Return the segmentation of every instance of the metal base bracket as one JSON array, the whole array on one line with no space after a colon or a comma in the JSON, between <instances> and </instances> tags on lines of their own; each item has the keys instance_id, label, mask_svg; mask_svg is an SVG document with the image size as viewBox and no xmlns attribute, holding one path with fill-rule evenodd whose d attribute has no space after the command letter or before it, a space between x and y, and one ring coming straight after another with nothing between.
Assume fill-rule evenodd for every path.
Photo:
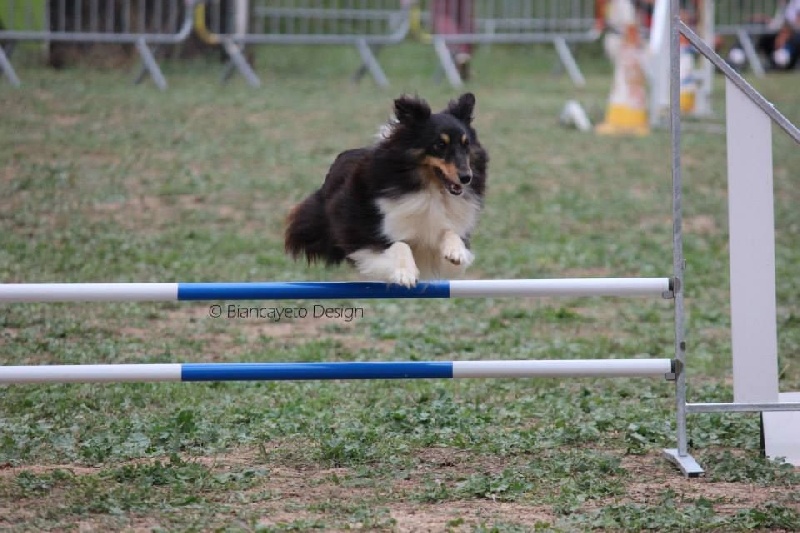
<instances>
[{"instance_id":1,"label":"metal base bracket","mask_svg":"<svg viewBox=\"0 0 800 533\"><path fill-rule=\"evenodd\" d=\"M697 478L704 474L704 470L696 461L692 456L687 454L681 455L677 449L664 449L663 451L665 458L677 466L686 478Z\"/></svg>"}]
</instances>

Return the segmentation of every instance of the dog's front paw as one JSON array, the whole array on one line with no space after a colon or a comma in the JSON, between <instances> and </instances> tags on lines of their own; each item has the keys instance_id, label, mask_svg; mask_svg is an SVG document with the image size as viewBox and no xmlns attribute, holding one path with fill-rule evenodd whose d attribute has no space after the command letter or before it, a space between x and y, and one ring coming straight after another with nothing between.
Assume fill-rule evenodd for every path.
<instances>
[{"instance_id":1,"label":"dog's front paw","mask_svg":"<svg viewBox=\"0 0 800 533\"><path fill-rule=\"evenodd\" d=\"M411 268L405 267L407 268L397 268L393 271L389 280L390 283L400 285L407 288L411 288L416 286L420 273L416 267Z\"/></svg>"},{"instance_id":2,"label":"dog's front paw","mask_svg":"<svg viewBox=\"0 0 800 533\"><path fill-rule=\"evenodd\" d=\"M474 261L474 256L472 252L466 248L460 238L449 240L443 248L444 258L451 263L460 266L467 267Z\"/></svg>"}]
</instances>

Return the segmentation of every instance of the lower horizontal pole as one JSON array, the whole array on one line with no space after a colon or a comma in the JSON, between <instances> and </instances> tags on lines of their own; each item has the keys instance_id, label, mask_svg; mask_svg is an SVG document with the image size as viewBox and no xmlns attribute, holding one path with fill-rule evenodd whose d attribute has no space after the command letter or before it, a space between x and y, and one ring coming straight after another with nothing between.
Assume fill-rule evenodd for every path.
<instances>
[{"instance_id":1,"label":"lower horizontal pole","mask_svg":"<svg viewBox=\"0 0 800 533\"><path fill-rule=\"evenodd\" d=\"M453 361L453 378L503 378L526 377L631 377L664 376L674 371L671 359L593 359L589 360L509 360L487 361Z\"/></svg>"},{"instance_id":2,"label":"lower horizontal pole","mask_svg":"<svg viewBox=\"0 0 800 533\"><path fill-rule=\"evenodd\" d=\"M673 365L671 359L597 359L593 360L508 360L486 361L368 362L264 363L206 363L162 364L2 366L0 366L0 384L71 383L153 382L252 381L390 379L479 378L590 377L664 377L672 372Z\"/></svg>"},{"instance_id":3,"label":"lower horizontal pole","mask_svg":"<svg viewBox=\"0 0 800 533\"><path fill-rule=\"evenodd\" d=\"M321 363L226 363L204 364L182 364L182 381L188 382L205 381L280 381L303 380L342 380L365 379L414 379L453 378L452 362L343 362Z\"/></svg>"},{"instance_id":4,"label":"lower horizontal pole","mask_svg":"<svg viewBox=\"0 0 800 533\"><path fill-rule=\"evenodd\" d=\"M60 383L97 383L152 382L181 381L181 364L99 364L97 365L51 365L29 366L0 366L0 384Z\"/></svg>"},{"instance_id":5,"label":"lower horizontal pole","mask_svg":"<svg viewBox=\"0 0 800 533\"><path fill-rule=\"evenodd\" d=\"M800 402L788 402L776 403L771 403L686 403L687 413L691 414L700 413L746 412L800 411Z\"/></svg>"}]
</instances>

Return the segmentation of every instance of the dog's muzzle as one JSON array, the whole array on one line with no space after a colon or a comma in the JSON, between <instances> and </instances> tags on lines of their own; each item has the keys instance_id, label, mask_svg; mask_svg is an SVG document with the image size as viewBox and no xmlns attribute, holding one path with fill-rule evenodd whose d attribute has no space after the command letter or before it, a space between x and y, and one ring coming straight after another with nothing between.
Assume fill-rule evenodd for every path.
<instances>
[{"instance_id":1,"label":"dog's muzzle","mask_svg":"<svg viewBox=\"0 0 800 533\"><path fill-rule=\"evenodd\" d=\"M461 184L466 185L470 183L472 179L472 174L470 173L466 173L462 174L460 173L458 177Z\"/></svg>"}]
</instances>

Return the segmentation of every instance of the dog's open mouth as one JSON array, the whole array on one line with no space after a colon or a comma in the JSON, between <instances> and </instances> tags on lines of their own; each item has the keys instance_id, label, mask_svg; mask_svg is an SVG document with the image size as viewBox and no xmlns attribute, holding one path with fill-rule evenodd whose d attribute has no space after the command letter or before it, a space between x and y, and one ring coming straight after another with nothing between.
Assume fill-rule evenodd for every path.
<instances>
[{"instance_id":1,"label":"dog's open mouth","mask_svg":"<svg viewBox=\"0 0 800 533\"><path fill-rule=\"evenodd\" d=\"M463 194L463 186L457 183L455 183L445 177L444 173L439 169L435 167L435 172L437 176L443 184L446 190L452 195L457 196Z\"/></svg>"}]
</instances>

